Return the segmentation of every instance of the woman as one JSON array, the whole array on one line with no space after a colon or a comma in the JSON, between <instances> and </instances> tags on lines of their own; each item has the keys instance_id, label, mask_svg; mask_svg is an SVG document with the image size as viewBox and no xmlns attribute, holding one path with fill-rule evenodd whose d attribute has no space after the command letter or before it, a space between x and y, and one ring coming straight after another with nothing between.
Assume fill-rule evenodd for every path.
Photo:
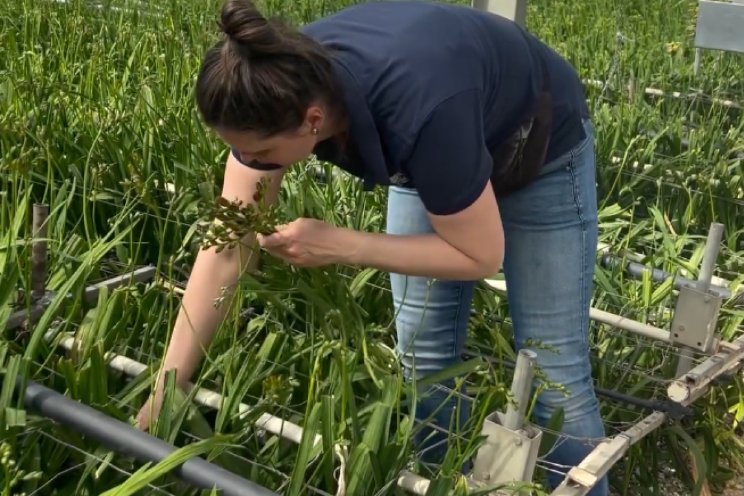
<instances>
[{"instance_id":1,"label":"woman","mask_svg":"<svg viewBox=\"0 0 744 496\"><path fill-rule=\"evenodd\" d=\"M391 273L399 352L408 374L422 377L458 362L463 349L474 283L504 268L517 347L536 339L553 350L538 350L538 364L551 380L567 387L568 395L553 390L541 393L535 412L537 422L545 423L558 408L564 409L564 439L559 440L547 460L563 466L574 466L593 448L589 439L603 438L604 431L592 385L588 346L588 317L597 235L593 133L580 81L571 66L533 36L506 19L466 7L418 1L371 2L353 6L297 31L266 20L248 0L227 0L220 20L225 36L207 52L196 83L196 98L203 120L230 146L222 196L251 203L257 181L270 178L269 200L274 201L285 170L313 153L362 179L366 188L389 186L386 233L358 232L306 218L296 219L269 236L256 236L263 249L291 264L309 266L340 263L379 268ZM176 369L178 384L189 381L223 314L211 304L223 287L232 287L245 263L236 250L199 252L161 370ZM437 424L448 428L452 409L437 408L447 393L440 389L421 401L416 415L427 419L432 411ZM159 405L158 393L140 412L140 424L147 427L150 404ZM605 479L590 495L607 495ZM433 447L428 458L437 459L443 452ZM552 474L552 485L563 479Z\"/></svg>"}]
</instances>

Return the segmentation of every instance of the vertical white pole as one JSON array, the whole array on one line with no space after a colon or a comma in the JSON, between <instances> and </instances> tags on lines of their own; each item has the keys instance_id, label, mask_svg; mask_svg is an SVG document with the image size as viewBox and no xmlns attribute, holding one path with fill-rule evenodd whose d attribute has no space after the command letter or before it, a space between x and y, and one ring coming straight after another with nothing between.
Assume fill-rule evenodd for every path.
<instances>
[{"instance_id":1,"label":"vertical white pole","mask_svg":"<svg viewBox=\"0 0 744 496\"><path fill-rule=\"evenodd\" d=\"M49 213L49 205L34 203L33 208L33 238L31 256L32 265L31 282L31 292L32 300L35 302L42 298L46 293L47 263L47 220Z\"/></svg>"},{"instance_id":2,"label":"vertical white pole","mask_svg":"<svg viewBox=\"0 0 744 496\"><path fill-rule=\"evenodd\" d=\"M525 26L527 0L472 0L472 7L481 10L486 11L500 15L514 21L521 26Z\"/></svg>"},{"instance_id":3,"label":"vertical white pole","mask_svg":"<svg viewBox=\"0 0 744 496\"><path fill-rule=\"evenodd\" d=\"M522 430L525 420L525 416L530 399L530 393L532 388L536 365L537 355L534 351L527 349L521 349L518 354L516 362L516 366L511 389L514 401L510 401L507 406L506 414L502 425L511 431Z\"/></svg>"}]
</instances>

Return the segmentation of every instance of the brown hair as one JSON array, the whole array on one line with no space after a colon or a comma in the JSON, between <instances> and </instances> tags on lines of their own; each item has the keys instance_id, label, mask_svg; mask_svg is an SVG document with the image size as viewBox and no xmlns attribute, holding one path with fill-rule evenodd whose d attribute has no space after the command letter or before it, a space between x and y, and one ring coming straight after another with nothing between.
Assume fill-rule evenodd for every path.
<instances>
[{"instance_id":1,"label":"brown hair","mask_svg":"<svg viewBox=\"0 0 744 496\"><path fill-rule=\"evenodd\" d=\"M219 25L224 34L220 40L206 52L196 83L196 99L199 111L208 126L253 131L266 136L296 129L302 124L306 109L314 100L319 99L329 106L335 105L334 95L338 95L329 54L321 44L277 19L266 19L257 9L251 0L228 0L223 4Z\"/></svg>"}]
</instances>

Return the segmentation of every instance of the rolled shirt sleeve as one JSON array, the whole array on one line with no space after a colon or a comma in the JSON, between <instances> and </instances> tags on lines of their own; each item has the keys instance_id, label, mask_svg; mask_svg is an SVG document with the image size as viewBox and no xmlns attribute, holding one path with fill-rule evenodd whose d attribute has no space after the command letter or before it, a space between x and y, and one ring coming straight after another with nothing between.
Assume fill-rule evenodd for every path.
<instances>
[{"instance_id":1,"label":"rolled shirt sleeve","mask_svg":"<svg viewBox=\"0 0 744 496\"><path fill-rule=\"evenodd\" d=\"M493 166L492 158L485 144L482 104L478 89L473 89L457 93L442 102L432 111L419 132L411 154L404 164L404 169L412 182L427 210L434 215L448 215L460 212L468 207L479 197L490 178Z\"/></svg>"}]
</instances>

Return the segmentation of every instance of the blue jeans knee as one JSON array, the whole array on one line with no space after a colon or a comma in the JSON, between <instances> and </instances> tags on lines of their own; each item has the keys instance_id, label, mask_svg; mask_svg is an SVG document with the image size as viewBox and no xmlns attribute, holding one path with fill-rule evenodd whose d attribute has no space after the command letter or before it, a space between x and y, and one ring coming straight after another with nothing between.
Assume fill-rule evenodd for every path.
<instances>
[{"instance_id":1,"label":"blue jeans knee","mask_svg":"<svg viewBox=\"0 0 744 496\"><path fill-rule=\"evenodd\" d=\"M498 200L505 237L504 273L507 286L507 297L517 350L529 345L538 355L537 366L549 381L563 385L565 391L544 390L537 397L534 422L544 425L559 408L563 410L564 422L556 444L544 460L552 467L548 474L549 485L555 487L569 468L579 463L605 435L597 399L593 389L588 341L589 311L597 241L597 209L593 127L586 121L587 138L561 157L546 164L539 178L525 188ZM390 274L395 308L398 348L404 368L419 377L439 371L460 361L464 346L474 283L465 281L444 281ZM387 232L394 234L417 234L433 232L424 207L414 190L391 186L388 199ZM433 422L446 430L463 426L469 414L466 401L458 401L458 396L447 390L446 386L417 404L417 418L427 418L446 400L445 406L433 415ZM446 450L446 433L436 432L424 447L439 443L427 456L439 461ZM605 477L589 495L607 496L608 486Z\"/></svg>"},{"instance_id":2,"label":"blue jeans knee","mask_svg":"<svg viewBox=\"0 0 744 496\"><path fill-rule=\"evenodd\" d=\"M396 315L397 350L408 379L420 378L443 370L461 361L474 286L472 281L450 281L408 276L392 273L390 279ZM460 431L469 417L469 400L461 398L453 380L418 390L419 399L416 405L416 420L433 424L433 428L421 428L414 439L422 461L434 463L441 462L447 450L448 431L454 434ZM432 232L425 208L415 190L393 186L389 191L387 225L387 232L393 234L418 234Z\"/></svg>"}]
</instances>

